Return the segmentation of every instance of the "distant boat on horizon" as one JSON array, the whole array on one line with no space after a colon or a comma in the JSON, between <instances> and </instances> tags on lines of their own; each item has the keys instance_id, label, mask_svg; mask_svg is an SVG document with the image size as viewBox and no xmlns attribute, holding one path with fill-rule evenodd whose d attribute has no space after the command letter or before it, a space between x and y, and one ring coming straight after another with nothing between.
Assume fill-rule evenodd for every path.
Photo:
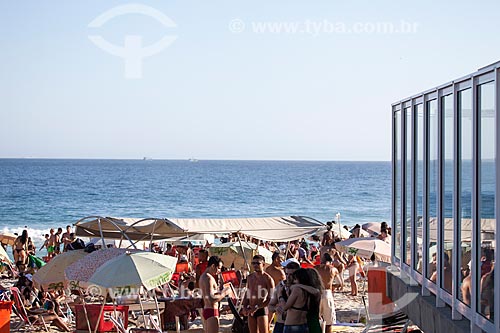
<instances>
[{"instance_id":1,"label":"distant boat on horizon","mask_svg":"<svg viewBox=\"0 0 500 333\"><path fill-rule=\"evenodd\" d=\"M187 161L192 162L199 162L199 160L197 159L191 158Z\"/></svg>"},{"instance_id":2,"label":"distant boat on horizon","mask_svg":"<svg viewBox=\"0 0 500 333\"><path fill-rule=\"evenodd\" d=\"M143 161L149 161L154 159L151 157L143 157Z\"/></svg>"}]
</instances>

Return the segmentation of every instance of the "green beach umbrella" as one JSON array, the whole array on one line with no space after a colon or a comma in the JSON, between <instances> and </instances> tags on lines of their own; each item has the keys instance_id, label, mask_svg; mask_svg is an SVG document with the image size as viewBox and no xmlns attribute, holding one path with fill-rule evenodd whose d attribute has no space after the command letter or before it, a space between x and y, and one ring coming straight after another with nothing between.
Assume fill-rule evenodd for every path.
<instances>
[{"instance_id":1,"label":"green beach umbrella","mask_svg":"<svg viewBox=\"0 0 500 333\"><path fill-rule=\"evenodd\" d=\"M127 252L108 261L102 266L95 271L87 282L106 288L125 287L138 287L143 286L149 290L169 282L176 268L177 258L161 254L150 252L137 252L133 253Z\"/></svg>"}]
</instances>

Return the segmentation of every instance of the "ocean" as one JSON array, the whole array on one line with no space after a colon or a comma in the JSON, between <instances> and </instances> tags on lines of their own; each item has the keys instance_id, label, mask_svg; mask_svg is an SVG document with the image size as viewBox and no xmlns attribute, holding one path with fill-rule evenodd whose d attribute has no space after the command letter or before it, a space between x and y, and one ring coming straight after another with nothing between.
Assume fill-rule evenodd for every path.
<instances>
[{"instance_id":1,"label":"ocean","mask_svg":"<svg viewBox=\"0 0 500 333\"><path fill-rule=\"evenodd\" d=\"M373 221L390 221L391 205L391 162L286 161L154 160L16 159L0 159L0 231L20 233L26 225L37 247L41 247L43 234L48 233L49 228L65 227L89 215L144 218L149 217L194 218L255 217L298 215L311 217L323 222L333 220L336 214L340 212L342 224L353 225L357 223Z\"/></svg>"}]
</instances>

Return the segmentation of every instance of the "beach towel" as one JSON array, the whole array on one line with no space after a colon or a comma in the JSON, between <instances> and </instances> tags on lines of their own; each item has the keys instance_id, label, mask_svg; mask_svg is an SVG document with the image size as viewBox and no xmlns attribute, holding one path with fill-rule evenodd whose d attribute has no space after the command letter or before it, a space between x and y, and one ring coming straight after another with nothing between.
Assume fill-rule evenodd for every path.
<instances>
[{"instance_id":1,"label":"beach towel","mask_svg":"<svg viewBox=\"0 0 500 333\"><path fill-rule=\"evenodd\" d=\"M40 268L46 264L41 258L31 255L29 255L29 266L33 268Z\"/></svg>"}]
</instances>

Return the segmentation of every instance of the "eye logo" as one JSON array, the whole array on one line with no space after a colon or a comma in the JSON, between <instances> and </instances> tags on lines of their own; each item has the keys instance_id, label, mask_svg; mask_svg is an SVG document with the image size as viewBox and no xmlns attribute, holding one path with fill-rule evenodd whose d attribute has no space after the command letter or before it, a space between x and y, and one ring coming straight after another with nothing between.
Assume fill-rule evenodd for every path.
<instances>
[{"instance_id":1,"label":"eye logo","mask_svg":"<svg viewBox=\"0 0 500 333\"><path fill-rule=\"evenodd\" d=\"M137 79L142 77L142 62L144 58L149 57L158 53L172 44L177 38L177 36L166 35L155 43L144 47L142 45L142 36L132 35L126 35L124 39L124 45L120 46L112 44L99 35L89 35L88 38L97 46L106 52L124 59L125 65L124 77L128 79ZM175 23L163 13L154 8L140 4L127 4L114 7L101 14L89 23L88 27L93 28L97 28L102 26L107 22L117 17L128 14L140 14L152 17L164 26L168 28L176 27Z\"/></svg>"}]
</instances>

